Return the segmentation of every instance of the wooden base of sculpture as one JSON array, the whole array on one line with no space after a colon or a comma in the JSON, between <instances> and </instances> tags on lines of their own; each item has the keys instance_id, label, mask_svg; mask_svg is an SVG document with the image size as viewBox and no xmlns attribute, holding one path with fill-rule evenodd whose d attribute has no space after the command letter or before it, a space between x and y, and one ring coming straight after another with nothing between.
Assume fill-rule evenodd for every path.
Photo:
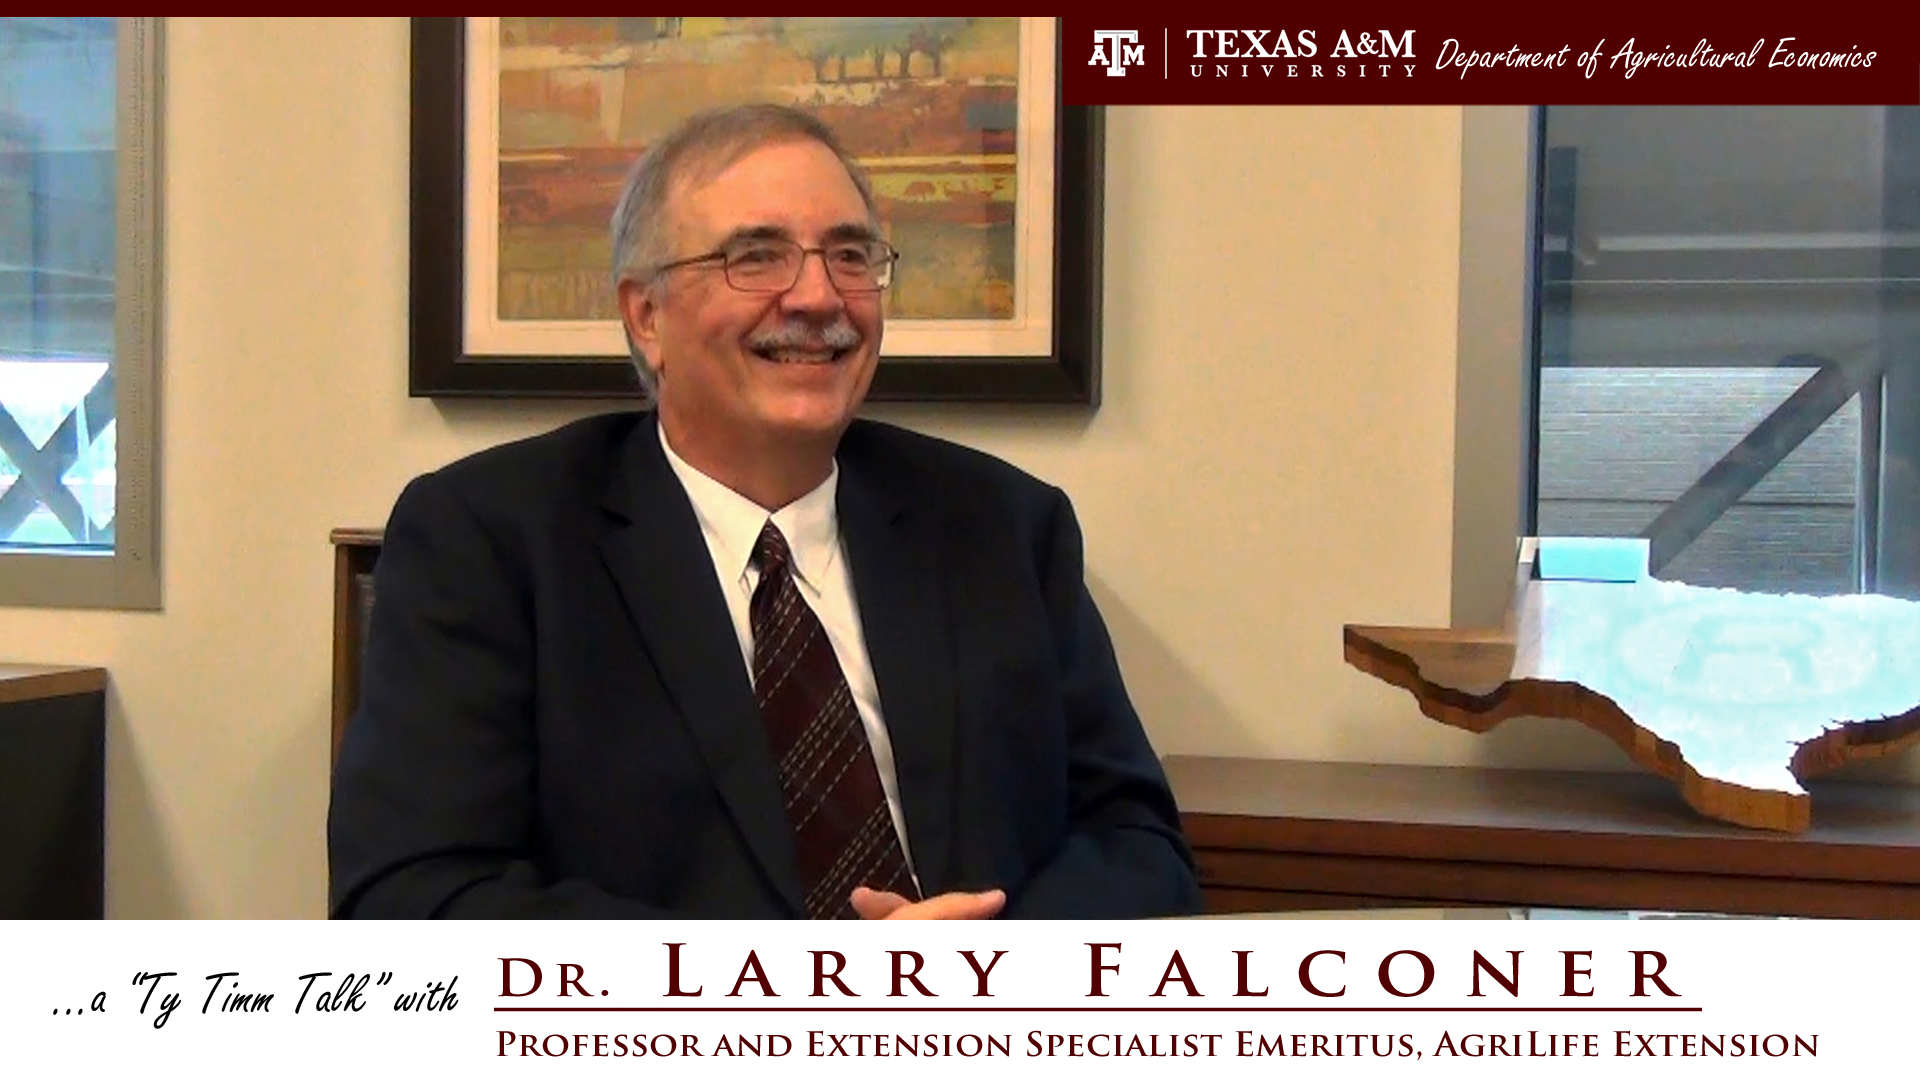
<instances>
[{"instance_id":1,"label":"wooden base of sculpture","mask_svg":"<svg viewBox=\"0 0 1920 1080\"><path fill-rule=\"evenodd\" d=\"M1525 560L1516 576L1515 601L1506 627L1495 630L1441 630L1349 625L1345 630L1345 658L1352 666L1413 693L1423 714L1453 726L1481 733L1512 717L1535 716L1576 720L1611 738L1634 761L1677 785L1688 804L1706 816L1751 827L1799 833L1810 825L1810 798L1798 783L1852 761L1892 754L1920 742L1920 688L1902 651L1920 625L1920 606L1882 598L1850 598L1838 614L1818 606L1838 598L1766 597L1761 608L1732 607L1747 598L1721 590L1685 590L1662 582L1615 585L1535 581ZM1861 603L1871 603L1872 626L1855 633ZM1660 597L1618 591L1658 588Z\"/></svg>"}]
</instances>

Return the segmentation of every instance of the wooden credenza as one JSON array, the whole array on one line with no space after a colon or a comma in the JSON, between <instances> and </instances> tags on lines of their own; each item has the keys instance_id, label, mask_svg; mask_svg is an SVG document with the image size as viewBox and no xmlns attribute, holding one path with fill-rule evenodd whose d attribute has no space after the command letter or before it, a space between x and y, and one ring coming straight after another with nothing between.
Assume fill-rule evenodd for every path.
<instances>
[{"instance_id":1,"label":"wooden credenza","mask_svg":"<svg viewBox=\"0 0 1920 1080\"><path fill-rule=\"evenodd\" d=\"M0 664L0 920L29 918L94 919L104 918L105 714L107 671L98 668Z\"/></svg>"},{"instance_id":2,"label":"wooden credenza","mask_svg":"<svg viewBox=\"0 0 1920 1080\"><path fill-rule=\"evenodd\" d=\"M1815 783L1813 829L1793 836L1710 822L1688 809L1670 783L1650 775L1173 757L1165 763L1195 853L1209 907L1216 912L1453 905L1727 912L1748 914L1883 918L1920 918L1920 788L1853 783Z\"/></svg>"}]
</instances>

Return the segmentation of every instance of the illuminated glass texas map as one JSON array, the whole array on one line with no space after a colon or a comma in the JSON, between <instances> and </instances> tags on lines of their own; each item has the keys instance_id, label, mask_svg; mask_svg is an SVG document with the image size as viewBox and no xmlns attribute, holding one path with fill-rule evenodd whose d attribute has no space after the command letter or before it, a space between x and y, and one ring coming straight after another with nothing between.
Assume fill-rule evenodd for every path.
<instances>
[{"instance_id":1,"label":"illuminated glass texas map","mask_svg":"<svg viewBox=\"0 0 1920 1080\"><path fill-rule=\"evenodd\" d=\"M1516 716L1552 716L1580 721L1611 737L1637 762L1676 782L1688 803L1707 816L1756 827L1800 832L1810 824L1809 796L1800 783L1851 760L1894 753L1920 740L1920 604L1877 595L1818 597L1755 594L1647 579L1635 582L1524 581L1512 628L1481 632L1348 626L1346 657L1356 667L1413 692L1427 716L1478 732Z\"/></svg>"}]
</instances>

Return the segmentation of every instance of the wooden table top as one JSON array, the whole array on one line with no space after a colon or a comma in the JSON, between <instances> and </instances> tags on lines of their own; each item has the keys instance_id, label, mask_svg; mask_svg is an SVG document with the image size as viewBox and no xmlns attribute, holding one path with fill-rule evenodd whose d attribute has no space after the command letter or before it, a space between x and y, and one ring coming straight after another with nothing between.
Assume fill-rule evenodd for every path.
<instances>
[{"instance_id":1,"label":"wooden table top","mask_svg":"<svg viewBox=\"0 0 1920 1080\"><path fill-rule=\"evenodd\" d=\"M107 670L100 668L0 663L0 704L60 697L104 691L107 683Z\"/></svg>"},{"instance_id":2,"label":"wooden table top","mask_svg":"<svg viewBox=\"0 0 1920 1080\"><path fill-rule=\"evenodd\" d=\"M1812 829L1797 835L1750 829L1706 819L1688 808L1670 783L1648 774L1366 764L1172 756L1164 764L1195 846L1311 852L1589 867L1920 883L1920 787L1819 781L1808 786L1817 809Z\"/></svg>"}]
</instances>

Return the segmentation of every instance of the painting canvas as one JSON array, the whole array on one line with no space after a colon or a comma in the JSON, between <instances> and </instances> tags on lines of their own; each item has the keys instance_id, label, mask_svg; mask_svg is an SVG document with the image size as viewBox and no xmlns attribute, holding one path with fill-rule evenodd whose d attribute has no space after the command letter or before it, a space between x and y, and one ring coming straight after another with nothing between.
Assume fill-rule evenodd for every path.
<instances>
[{"instance_id":1,"label":"painting canvas","mask_svg":"<svg viewBox=\"0 0 1920 1080\"><path fill-rule=\"evenodd\" d=\"M632 380L611 290L608 221L631 163L655 140L696 110L770 100L807 110L830 124L872 179L886 238L904 254L885 300L888 327L874 396L1092 400L1096 383L1097 239L1097 123L1083 111L1059 108L1054 19L978 17L503 17L415 21L415 391L441 374L439 392L522 393L621 392ZM420 137L436 120L436 56L451 45L458 56L458 163L448 169ZM421 226L423 207L422 156L427 170L457 177L458 234ZM422 321L446 320L423 273L457 275L457 342L446 342L448 326L428 327L426 344L452 356L422 357ZM449 238L458 252L457 266L445 265Z\"/></svg>"}]
</instances>

